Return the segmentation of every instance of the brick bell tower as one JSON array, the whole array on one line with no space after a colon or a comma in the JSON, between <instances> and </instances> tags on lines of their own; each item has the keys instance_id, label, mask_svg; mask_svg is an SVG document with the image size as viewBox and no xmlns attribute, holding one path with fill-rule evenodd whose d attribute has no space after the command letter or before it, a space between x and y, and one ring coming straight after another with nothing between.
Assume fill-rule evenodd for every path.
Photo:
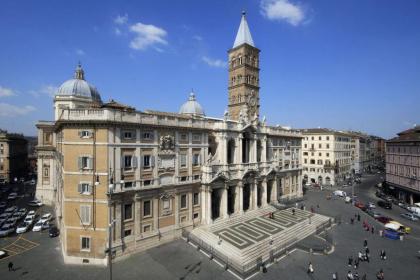
<instances>
[{"instance_id":1,"label":"brick bell tower","mask_svg":"<svg viewBox=\"0 0 420 280\"><path fill-rule=\"evenodd\" d=\"M229 61L229 87L228 85L229 99L228 106L230 119L235 120L239 119L241 112L243 117L252 120L256 117L259 117L259 54L260 50L255 47L246 19L246 13L242 11L242 16L240 24L233 47L228 51Z\"/></svg>"}]
</instances>

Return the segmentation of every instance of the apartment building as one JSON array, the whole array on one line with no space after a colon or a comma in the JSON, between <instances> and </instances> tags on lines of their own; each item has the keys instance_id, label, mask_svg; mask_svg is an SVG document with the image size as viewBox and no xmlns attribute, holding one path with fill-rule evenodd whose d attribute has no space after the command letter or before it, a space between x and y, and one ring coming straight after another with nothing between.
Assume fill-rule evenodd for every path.
<instances>
[{"instance_id":1,"label":"apartment building","mask_svg":"<svg viewBox=\"0 0 420 280\"><path fill-rule=\"evenodd\" d=\"M394 191L398 198L411 204L420 202L420 126L415 126L414 128L403 131L397 134L398 136L392 139L386 141L386 181L388 188Z\"/></svg>"},{"instance_id":2,"label":"apartment building","mask_svg":"<svg viewBox=\"0 0 420 280\"><path fill-rule=\"evenodd\" d=\"M324 128L315 128L311 129L304 129L302 132L304 137L302 150L303 154L303 177L304 183L316 183L320 185L334 185L343 181L351 175L352 164L351 153L352 137L347 133Z\"/></svg>"},{"instance_id":3,"label":"apartment building","mask_svg":"<svg viewBox=\"0 0 420 280\"><path fill-rule=\"evenodd\" d=\"M0 184L8 183L26 176L27 170L27 142L23 135L19 134L9 133L3 130L0 130Z\"/></svg>"}]
</instances>

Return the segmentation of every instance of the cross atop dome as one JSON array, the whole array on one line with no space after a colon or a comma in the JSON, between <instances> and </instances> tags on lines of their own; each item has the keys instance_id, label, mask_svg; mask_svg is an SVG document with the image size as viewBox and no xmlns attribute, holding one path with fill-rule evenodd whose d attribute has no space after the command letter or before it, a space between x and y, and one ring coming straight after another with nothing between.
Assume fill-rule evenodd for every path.
<instances>
[{"instance_id":1,"label":"cross atop dome","mask_svg":"<svg viewBox=\"0 0 420 280\"><path fill-rule=\"evenodd\" d=\"M242 15L240 25L234 43L233 48L235 48L243 44L247 44L253 47L255 47L250 31L248 25L246 18L246 12L242 10Z\"/></svg>"}]
</instances>

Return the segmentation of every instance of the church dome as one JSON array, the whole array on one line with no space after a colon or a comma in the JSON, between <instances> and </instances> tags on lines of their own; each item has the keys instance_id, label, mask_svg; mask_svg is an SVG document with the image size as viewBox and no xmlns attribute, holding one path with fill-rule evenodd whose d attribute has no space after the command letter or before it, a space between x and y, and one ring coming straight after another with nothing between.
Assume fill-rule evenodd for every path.
<instances>
[{"instance_id":1,"label":"church dome","mask_svg":"<svg viewBox=\"0 0 420 280\"><path fill-rule=\"evenodd\" d=\"M203 110L201 105L196 101L195 93L192 91L190 94L188 101L183 104L180 109L179 113L181 114L185 114L199 116L203 116L205 115L204 110Z\"/></svg>"},{"instance_id":2,"label":"church dome","mask_svg":"<svg viewBox=\"0 0 420 280\"><path fill-rule=\"evenodd\" d=\"M66 81L60 86L56 94L58 96L73 96L92 99L92 101L102 103L101 98L99 93L97 89L92 85L85 81L84 76L84 72L80 64L79 64L75 71L74 78Z\"/></svg>"}]
</instances>

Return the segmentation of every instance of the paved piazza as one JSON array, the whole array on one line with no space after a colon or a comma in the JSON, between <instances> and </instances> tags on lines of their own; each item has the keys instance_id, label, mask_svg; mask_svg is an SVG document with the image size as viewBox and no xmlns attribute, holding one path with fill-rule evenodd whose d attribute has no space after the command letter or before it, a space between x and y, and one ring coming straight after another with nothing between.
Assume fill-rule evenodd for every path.
<instances>
[{"instance_id":1,"label":"paved piazza","mask_svg":"<svg viewBox=\"0 0 420 280\"><path fill-rule=\"evenodd\" d=\"M229 226L225 228L213 231L211 232L218 236L223 240L231 244L241 250L246 248L271 236L304 221L313 216L313 214L309 212L295 209L295 214L293 215L291 208L286 210L281 210L274 212L274 219L272 219L267 215L255 218Z\"/></svg>"}]
</instances>

